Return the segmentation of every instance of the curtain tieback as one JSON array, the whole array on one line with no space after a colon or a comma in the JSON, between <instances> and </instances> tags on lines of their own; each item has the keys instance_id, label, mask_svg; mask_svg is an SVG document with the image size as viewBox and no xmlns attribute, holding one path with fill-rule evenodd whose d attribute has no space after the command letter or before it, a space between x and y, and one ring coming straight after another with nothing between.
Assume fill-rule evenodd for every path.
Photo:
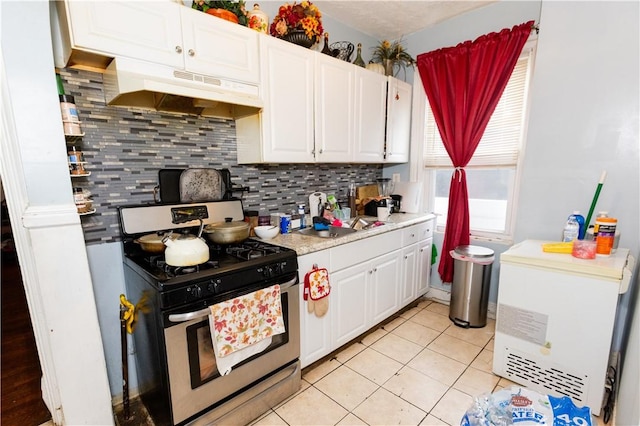
<instances>
[{"instance_id":1,"label":"curtain tieback","mask_svg":"<svg viewBox=\"0 0 640 426\"><path fill-rule=\"evenodd\" d=\"M456 174L458 177L458 182L461 182L462 172L464 169L463 167L457 166L459 167L455 167L453 178L455 178Z\"/></svg>"}]
</instances>

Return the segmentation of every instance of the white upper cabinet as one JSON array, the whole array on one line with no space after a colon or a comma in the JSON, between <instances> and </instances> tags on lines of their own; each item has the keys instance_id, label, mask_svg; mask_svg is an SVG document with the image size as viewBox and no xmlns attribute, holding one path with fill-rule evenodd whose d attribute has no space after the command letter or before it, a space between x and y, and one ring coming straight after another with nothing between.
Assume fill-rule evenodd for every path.
<instances>
[{"instance_id":1,"label":"white upper cabinet","mask_svg":"<svg viewBox=\"0 0 640 426\"><path fill-rule=\"evenodd\" d=\"M352 157L352 151L354 144L354 124L355 116L354 107L355 85L354 77L355 67L350 63L336 59L325 54L317 53L315 70L315 145L317 162L349 162Z\"/></svg>"},{"instance_id":2,"label":"white upper cabinet","mask_svg":"<svg viewBox=\"0 0 640 426\"><path fill-rule=\"evenodd\" d=\"M355 135L353 161L359 163L380 163L384 161L387 84L387 77L360 67L355 67L355 80L356 84L355 97Z\"/></svg>"},{"instance_id":3,"label":"white upper cabinet","mask_svg":"<svg viewBox=\"0 0 640 426\"><path fill-rule=\"evenodd\" d=\"M60 29L53 37L56 66L61 67L80 64L100 67L100 58L105 66L111 58L121 56L156 63L210 76L223 77L239 81L257 83L259 78L258 32L173 2L154 2L152 8L148 2L92 1L56 1Z\"/></svg>"},{"instance_id":4,"label":"white upper cabinet","mask_svg":"<svg viewBox=\"0 0 640 426\"><path fill-rule=\"evenodd\" d=\"M258 83L260 78L258 37L259 33L248 28L187 7L180 7L180 15L182 19L182 42L184 57L184 66L186 70L196 73L218 77L223 77L243 82Z\"/></svg>"},{"instance_id":5,"label":"white upper cabinet","mask_svg":"<svg viewBox=\"0 0 640 426\"><path fill-rule=\"evenodd\" d=\"M389 76L389 81L387 97L387 127L386 150L386 162L391 163L399 163L408 162L410 145L411 105L411 98L412 90L410 84Z\"/></svg>"},{"instance_id":6,"label":"white upper cabinet","mask_svg":"<svg viewBox=\"0 0 640 426\"><path fill-rule=\"evenodd\" d=\"M265 104L263 110L258 114L236 120L236 129L238 148L238 163L311 163L315 161L314 152L314 112L313 103L314 81L314 58L311 51L284 41L266 35L260 37L261 77L261 94Z\"/></svg>"},{"instance_id":7,"label":"white upper cabinet","mask_svg":"<svg viewBox=\"0 0 640 426\"><path fill-rule=\"evenodd\" d=\"M182 54L176 52L182 49L182 41L179 5L171 2L156 2L152 8L147 2L93 1L55 1L60 27L58 32L53 34L56 67L79 64L86 65L85 60L91 65L99 66L99 61L85 52L94 53L106 58L105 63L114 56L123 56L181 67L183 63Z\"/></svg>"}]
</instances>

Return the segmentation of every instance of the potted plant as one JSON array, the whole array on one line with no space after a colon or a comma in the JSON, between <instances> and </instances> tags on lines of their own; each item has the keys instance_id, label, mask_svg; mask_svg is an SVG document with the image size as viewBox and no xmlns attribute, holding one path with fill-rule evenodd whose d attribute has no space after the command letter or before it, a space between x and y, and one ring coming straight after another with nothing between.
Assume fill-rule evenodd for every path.
<instances>
[{"instance_id":1,"label":"potted plant","mask_svg":"<svg viewBox=\"0 0 640 426\"><path fill-rule=\"evenodd\" d=\"M303 46L308 48L319 41L320 37L324 32L321 20L321 14L318 8L309 1L303 1L297 5L296 1L292 4L286 3L280 6L278 13L274 18L270 26L270 34L272 35Z\"/></svg>"},{"instance_id":2,"label":"potted plant","mask_svg":"<svg viewBox=\"0 0 640 426\"><path fill-rule=\"evenodd\" d=\"M397 40L390 42L387 40L383 40L378 45L373 48L372 62L381 64L384 66L386 75L395 75L395 67L404 69L408 66L414 67L415 61L411 55L407 52L402 43L402 40Z\"/></svg>"},{"instance_id":3,"label":"potted plant","mask_svg":"<svg viewBox=\"0 0 640 426\"><path fill-rule=\"evenodd\" d=\"M192 4L192 8L227 20L233 22L241 24L239 25L247 26L247 12L245 8L245 0L240 0L236 1L230 0L193 0Z\"/></svg>"}]
</instances>

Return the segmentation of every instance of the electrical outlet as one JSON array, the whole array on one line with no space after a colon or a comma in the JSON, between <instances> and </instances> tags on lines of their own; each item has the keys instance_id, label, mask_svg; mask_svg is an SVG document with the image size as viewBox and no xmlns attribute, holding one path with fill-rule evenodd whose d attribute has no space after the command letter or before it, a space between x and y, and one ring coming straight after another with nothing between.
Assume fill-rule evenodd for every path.
<instances>
[{"instance_id":1,"label":"electrical outlet","mask_svg":"<svg viewBox=\"0 0 640 426\"><path fill-rule=\"evenodd\" d=\"M398 173L393 173L392 177L392 181L395 182L400 182L400 174Z\"/></svg>"}]
</instances>

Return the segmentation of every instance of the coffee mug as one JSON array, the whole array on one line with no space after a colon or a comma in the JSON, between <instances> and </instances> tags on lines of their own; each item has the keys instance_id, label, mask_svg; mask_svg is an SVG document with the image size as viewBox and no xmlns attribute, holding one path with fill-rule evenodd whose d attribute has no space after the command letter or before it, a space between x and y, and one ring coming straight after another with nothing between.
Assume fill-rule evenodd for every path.
<instances>
[{"instance_id":1,"label":"coffee mug","mask_svg":"<svg viewBox=\"0 0 640 426\"><path fill-rule=\"evenodd\" d=\"M389 207L387 206L383 206L385 207L377 207L377 220L380 221L387 221L390 215Z\"/></svg>"}]
</instances>

